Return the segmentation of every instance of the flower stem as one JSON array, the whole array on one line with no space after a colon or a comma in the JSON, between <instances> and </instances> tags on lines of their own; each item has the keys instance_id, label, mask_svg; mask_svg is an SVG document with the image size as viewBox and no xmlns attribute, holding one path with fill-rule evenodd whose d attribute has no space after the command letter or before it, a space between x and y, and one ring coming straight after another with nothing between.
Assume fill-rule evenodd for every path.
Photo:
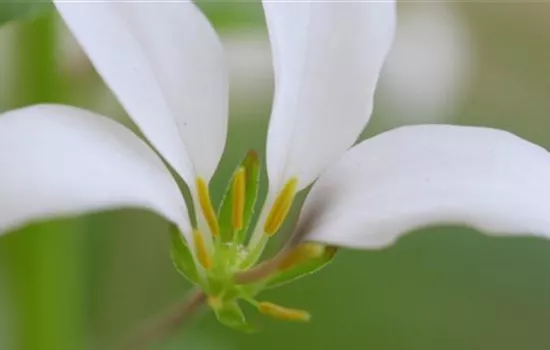
<instances>
[{"instance_id":1,"label":"flower stem","mask_svg":"<svg viewBox=\"0 0 550 350\"><path fill-rule=\"evenodd\" d=\"M206 295L200 290L195 290L185 300L174 305L168 309L168 311L138 327L137 331L132 333L128 336L120 343L113 349L120 350L145 350L153 343L164 339L176 332L178 328L189 321L190 319L206 301Z\"/></svg>"}]
</instances>

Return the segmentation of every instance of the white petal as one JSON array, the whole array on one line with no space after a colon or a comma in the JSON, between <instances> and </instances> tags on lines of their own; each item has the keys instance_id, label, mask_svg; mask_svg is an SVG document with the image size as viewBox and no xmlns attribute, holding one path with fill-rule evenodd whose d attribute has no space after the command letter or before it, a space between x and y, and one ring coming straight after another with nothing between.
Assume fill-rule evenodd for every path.
<instances>
[{"instance_id":1,"label":"white petal","mask_svg":"<svg viewBox=\"0 0 550 350\"><path fill-rule=\"evenodd\" d=\"M289 177L296 176L299 180L299 187L304 188L316 178L333 161L355 142L370 117L374 91L382 65L392 41L395 24L395 2L298 1L294 2L263 1L274 59L276 89L267 145L267 160L270 189L277 190Z\"/></svg>"},{"instance_id":2,"label":"white petal","mask_svg":"<svg viewBox=\"0 0 550 350\"><path fill-rule=\"evenodd\" d=\"M469 226L491 234L515 235L528 234L550 237L550 154L544 149L506 132L492 129L443 125L406 126L387 132L361 143L350 150L315 183L305 203L297 231L307 239L356 248L378 248L391 244L401 235L415 229L435 224L456 224Z\"/></svg>"},{"instance_id":3,"label":"white petal","mask_svg":"<svg viewBox=\"0 0 550 350\"><path fill-rule=\"evenodd\" d=\"M4 232L33 221L123 207L138 207L152 210L178 225L183 232L191 233L185 203L174 179L154 151L130 131L118 123L87 111L67 106L53 105L38 105L8 112L0 116L0 231Z\"/></svg>"},{"instance_id":4,"label":"white petal","mask_svg":"<svg viewBox=\"0 0 550 350\"><path fill-rule=\"evenodd\" d=\"M73 34L80 43L99 73L125 108L130 116L161 154L188 183L194 183L194 177L198 175L209 180L218 163L224 148L227 128L228 82L221 45L212 27L192 2L72 2L56 1L56 6Z\"/></svg>"}]
</instances>

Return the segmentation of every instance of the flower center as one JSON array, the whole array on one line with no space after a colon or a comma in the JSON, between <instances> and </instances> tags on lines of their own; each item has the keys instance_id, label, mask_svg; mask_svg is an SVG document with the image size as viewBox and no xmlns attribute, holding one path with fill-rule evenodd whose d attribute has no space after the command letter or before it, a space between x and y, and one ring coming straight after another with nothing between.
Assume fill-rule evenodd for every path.
<instances>
[{"instance_id":1,"label":"flower center","mask_svg":"<svg viewBox=\"0 0 550 350\"><path fill-rule=\"evenodd\" d=\"M192 234L193 241L187 246L179 236L174 243L178 246L173 249L174 261L179 270L193 282L199 285L208 296L209 304L221 322L234 328L245 330L249 327L238 304L238 300L243 300L254 306L260 313L285 320L302 321L309 321L309 314L305 311L285 308L268 302L259 302L255 300L256 295L263 289L282 284L305 275L316 271L332 259L336 251L318 244L306 243L298 246L275 265L275 271L259 280L241 283L236 282L235 276L254 267L260 258L270 238L278 232L287 217L296 196L298 185L298 178L290 178L276 195L267 201L268 205L259 213L257 223L252 228L251 223L257 202L260 171L260 163L255 153L250 152L236 169L227 187L226 193L217 211L213 207L207 182L199 176L196 180L193 193L197 219L197 227Z\"/></svg>"}]
</instances>

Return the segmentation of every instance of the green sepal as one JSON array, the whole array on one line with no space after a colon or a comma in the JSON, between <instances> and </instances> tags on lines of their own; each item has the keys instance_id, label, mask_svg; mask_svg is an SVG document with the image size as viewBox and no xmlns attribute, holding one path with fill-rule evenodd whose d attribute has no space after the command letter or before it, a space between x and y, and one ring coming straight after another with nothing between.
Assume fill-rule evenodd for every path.
<instances>
[{"instance_id":1,"label":"green sepal","mask_svg":"<svg viewBox=\"0 0 550 350\"><path fill-rule=\"evenodd\" d=\"M256 332L256 328L252 324L247 323L246 318L237 301L227 301L217 305L210 305L214 311L219 322L233 329L248 333Z\"/></svg>"},{"instance_id":2,"label":"green sepal","mask_svg":"<svg viewBox=\"0 0 550 350\"><path fill-rule=\"evenodd\" d=\"M220 230L220 236L225 241L234 241L241 244L244 240L254 212L258 194L260 177L260 168L261 164L257 155L254 151L250 151L236 169L236 171L242 167L245 169L245 196L243 228L235 233L232 224L232 198L231 189L233 180L233 176L226 189L225 193L218 211L218 219Z\"/></svg>"},{"instance_id":3,"label":"green sepal","mask_svg":"<svg viewBox=\"0 0 550 350\"><path fill-rule=\"evenodd\" d=\"M31 19L46 12L47 11L53 8L51 1L20 1L16 1L0 2L0 26L10 21L14 20L18 20Z\"/></svg>"},{"instance_id":4,"label":"green sepal","mask_svg":"<svg viewBox=\"0 0 550 350\"><path fill-rule=\"evenodd\" d=\"M243 165L246 171L246 189L244 215L244 227L239 233L238 242L243 242L251 222L256 204L259 191L261 164L257 154L251 150L243 161Z\"/></svg>"},{"instance_id":5,"label":"green sepal","mask_svg":"<svg viewBox=\"0 0 550 350\"><path fill-rule=\"evenodd\" d=\"M323 254L319 257L310 259L284 270L279 270L270 276L265 283L264 288L275 288L315 273L321 270L331 262L335 256L337 251L337 247L327 246Z\"/></svg>"},{"instance_id":6,"label":"green sepal","mask_svg":"<svg viewBox=\"0 0 550 350\"><path fill-rule=\"evenodd\" d=\"M173 263L177 270L186 278L192 283L196 284L200 284L200 281L196 266L191 252L187 244L176 226L172 225L170 228L171 242L171 255Z\"/></svg>"}]
</instances>

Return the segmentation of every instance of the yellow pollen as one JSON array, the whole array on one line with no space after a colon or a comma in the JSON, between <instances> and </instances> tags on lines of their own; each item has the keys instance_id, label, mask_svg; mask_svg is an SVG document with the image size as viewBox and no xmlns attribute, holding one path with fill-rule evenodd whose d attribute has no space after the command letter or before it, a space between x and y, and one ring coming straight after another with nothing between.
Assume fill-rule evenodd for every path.
<instances>
[{"instance_id":1,"label":"yellow pollen","mask_svg":"<svg viewBox=\"0 0 550 350\"><path fill-rule=\"evenodd\" d=\"M193 230L193 239L197 258L200 263L205 269L209 269L211 267L212 263L205 244L203 234L198 230Z\"/></svg>"},{"instance_id":2,"label":"yellow pollen","mask_svg":"<svg viewBox=\"0 0 550 350\"><path fill-rule=\"evenodd\" d=\"M246 188L245 184L246 176L245 169L244 167L240 167L235 174L233 179L231 191L232 191L232 224L235 229L238 230L242 229L244 225L244 219L245 197L246 196L245 192Z\"/></svg>"},{"instance_id":3,"label":"yellow pollen","mask_svg":"<svg viewBox=\"0 0 550 350\"><path fill-rule=\"evenodd\" d=\"M293 309L287 308L268 302L258 302L258 309L260 313L279 319L293 321L305 322L309 321L311 317L309 313L303 310Z\"/></svg>"},{"instance_id":4,"label":"yellow pollen","mask_svg":"<svg viewBox=\"0 0 550 350\"><path fill-rule=\"evenodd\" d=\"M287 216L295 196L297 188L297 178L291 178L285 185L276 198L264 224L264 232L270 236L274 235L277 232Z\"/></svg>"},{"instance_id":5,"label":"yellow pollen","mask_svg":"<svg viewBox=\"0 0 550 350\"><path fill-rule=\"evenodd\" d=\"M212 235L217 237L219 234L219 228L218 223L214 209L211 202L210 197L208 185L205 180L200 177L196 178L196 184L200 207L205 218Z\"/></svg>"},{"instance_id":6,"label":"yellow pollen","mask_svg":"<svg viewBox=\"0 0 550 350\"><path fill-rule=\"evenodd\" d=\"M280 270L285 270L292 267L311 259L320 258L325 252L325 247L321 244L307 242L309 243L303 243L294 248L284 259L280 264L279 267Z\"/></svg>"}]
</instances>

